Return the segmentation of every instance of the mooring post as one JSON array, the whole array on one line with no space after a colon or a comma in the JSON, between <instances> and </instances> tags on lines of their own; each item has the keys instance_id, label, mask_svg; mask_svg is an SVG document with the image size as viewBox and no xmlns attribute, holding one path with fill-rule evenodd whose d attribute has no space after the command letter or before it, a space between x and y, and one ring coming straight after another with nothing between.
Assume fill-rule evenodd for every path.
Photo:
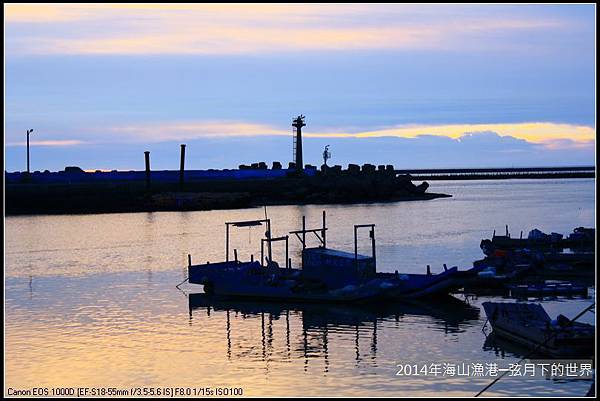
<instances>
[{"instance_id":1,"label":"mooring post","mask_svg":"<svg viewBox=\"0 0 600 401\"><path fill-rule=\"evenodd\" d=\"M183 189L184 183L184 172L185 152L186 144L181 144L181 148L180 165L180 176L179 178L180 188Z\"/></svg>"},{"instance_id":2,"label":"mooring post","mask_svg":"<svg viewBox=\"0 0 600 401\"><path fill-rule=\"evenodd\" d=\"M272 237L270 221L270 219L266 219L268 236L267 237L267 241L268 250L267 248L268 256L268 263L269 265L272 261L272 240L271 242Z\"/></svg>"},{"instance_id":3,"label":"mooring post","mask_svg":"<svg viewBox=\"0 0 600 401\"><path fill-rule=\"evenodd\" d=\"M301 262L304 269L305 262L304 259L304 251L306 248L306 218L303 214L302 219L302 245Z\"/></svg>"},{"instance_id":4,"label":"mooring post","mask_svg":"<svg viewBox=\"0 0 600 401\"><path fill-rule=\"evenodd\" d=\"M427 275L431 275L431 270L430 265L427 265Z\"/></svg>"},{"instance_id":5,"label":"mooring post","mask_svg":"<svg viewBox=\"0 0 600 401\"><path fill-rule=\"evenodd\" d=\"M145 151L144 153L145 157L145 173L146 185L146 189L149 190L150 186L150 153L149 151Z\"/></svg>"},{"instance_id":6,"label":"mooring post","mask_svg":"<svg viewBox=\"0 0 600 401\"><path fill-rule=\"evenodd\" d=\"M302 237L303 251L306 247L306 217L304 216L302 216Z\"/></svg>"},{"instance_id":7,"label":"mooring post","mask_svg":"<svg viewBox=\"0 0 600 401\"><path fill-rule=\"evenodd\" d=\"M226 262L230 261L229 260L229 223L226 223Z\"/></svg>"},{"instance_id":8,"label":"mooring post","mask_svg":"<svg viewBox=\"0 0 600 401\"><path fill-rule=\"evenodd\" d=\"M323 244L323 248L326 248L326 212L327 211L323 210L322 217L322 234Z\"/></svg>"},{"instance_id":9,"label":"mooring post","mask_svg":"<svg viewBox=\"0 0 600 401\"><path fill-rule=\"evenodd\" d=\"M286 268L289 269L290 267L289 263L288 265L289 253L289 237L287 234L285 237L286 257Z\"/></svg>"},{"instance_id":10,"label":"mooring post","mask_svg":"<svg viewBox=\"0 0 600 401\"><path fill-rule=\"evenodd\" d=\"M355 259L355 263L357 263L358 257L357 237L357 227L355 224L354 229L354 249Z\"/></svg>"},{"instance_id":11,"label":"mooring post","mask_svg":"<svg viewBox=\"0 0 600 401\"><path fill-rule=\"evenodd\" d=\"M372 225L371 228L370 234L372 242L372 254L373 262L375 265L376 267L376 251L375 234L374 225Z\"/></svg>"}]
</instances>

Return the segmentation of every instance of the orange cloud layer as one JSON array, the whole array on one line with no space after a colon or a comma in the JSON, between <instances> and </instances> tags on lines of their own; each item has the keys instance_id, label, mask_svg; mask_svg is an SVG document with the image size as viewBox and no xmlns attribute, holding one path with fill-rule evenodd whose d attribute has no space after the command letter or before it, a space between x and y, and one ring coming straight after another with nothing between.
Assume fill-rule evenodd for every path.
<instances>
[{"instance_id":1,"label":"orange cloud layer","mask_svg":"<svg viewBox=\"0 0 600 401\"><path fill-rule=\"evenodd\" d=\"M390 137L416 138L423 135L441 136L459 140L466 134L478 132L494 132L502 136L509 136L529 142L544 145L549 148L580 147L591 146L595 144L595 129L588 126L542 122L528 122L509 124L460 124L438 125L405 125L369 131L353 132L345 132L338 130L316 132L308 129L303 133L307 137L351 137L362 138L392 136ZM185 122L133 125L111 128L110 131L126 136L133 140L141 139L155 141L180 140L207 137L222 137L276 135L291 135L289 129L262 124L239 122L215 121L191 121Z\"/></svg>"},{"instance_id":2,"label":"orange cloud layer","mask_svg":"<svg viewBox=\"0 0 600 401\"><path fill-rule=\"evenodd\" d=\"M578 142L582 142L595 140L595 129L591 127L577 125L542 122L529 122L527 123L501 124L461 124L439 125L415 125L401 126L379 130L355 133L326 134L334 136L376 137L385 136L395 136L407 138L412 138L422 135L447 136L454 139L458 139L467 133L488 131L521 139L534 143L542 143L559 139L567 139Z\"/></svg>"}]
</instances>

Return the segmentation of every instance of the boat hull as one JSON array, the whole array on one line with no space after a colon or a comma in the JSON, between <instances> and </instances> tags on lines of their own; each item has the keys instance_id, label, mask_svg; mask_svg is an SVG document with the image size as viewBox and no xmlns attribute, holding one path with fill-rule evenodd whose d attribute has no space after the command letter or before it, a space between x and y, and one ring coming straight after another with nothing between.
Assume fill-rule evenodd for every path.
<instances>
[{"instance_id":1,"label":"boat hull","mask_svg":"<svg viewBox=\"0 0 600 401\"><path fill-rule=\"evenodd\" d=\"M439 274L404 274L398 275L391 273L378 273L376 277L387 280L394 284L394 287L385 292L384 297L392 299L400 299L429 297L446 295L462 287L464 283L459 277L457 268L453 267Z\"/></svg>"},{"instance_id":2,"label":"boat hull","mask_svg":"<svg viewBox=\"0 0 600 401\"><path fill-rule=\"evenodd\" d=\"M328 288L324 283L303 277L301 269L264 268L257 262L240 263L236 262L223 262L225 263L189 266L189 283L203 285L206 293L229 297L268 300L272 300L299 302L356 302L369 300L381 297L395 284L377 278L358 284L351 284L337 288Z\"/></svg>"}]
</instances>

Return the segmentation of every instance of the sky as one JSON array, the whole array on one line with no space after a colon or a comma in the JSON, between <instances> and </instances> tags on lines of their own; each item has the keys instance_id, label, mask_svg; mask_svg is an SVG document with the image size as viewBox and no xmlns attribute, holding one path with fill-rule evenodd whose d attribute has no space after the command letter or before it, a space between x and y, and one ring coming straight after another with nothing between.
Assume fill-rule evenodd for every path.
<instances>
[{"instance_id":1,"label":"sky","mask_svg":"<svg viewBox=\"0 0 600 401\"><path fill-rule=\"evenodd\" d=\"M292 162L292 118L304 113L304 162L319 166L324 145L330 145L330 165L354 163L393 164L399 168L570 166L595 164L595 59L595 5L544 5L242 4L87 4L4 4L5 87L5 172L26 170L26 129L35 129L31 137L31 169L57 171L73 165L88 170L143 170L145 150L150 151L152 169L178 169L180 144L186 143L186 169L231 168L254 162Z\"/></svg>"}]
</instances>

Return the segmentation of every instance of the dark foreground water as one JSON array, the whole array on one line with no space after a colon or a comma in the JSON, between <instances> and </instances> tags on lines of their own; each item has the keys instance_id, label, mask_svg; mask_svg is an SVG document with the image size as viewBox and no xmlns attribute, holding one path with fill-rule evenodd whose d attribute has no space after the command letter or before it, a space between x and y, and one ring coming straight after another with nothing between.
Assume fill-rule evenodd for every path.
<instances>
[{"instance_id":1,"label":"dark foreground water","mask_svg":"<svg viewBox=\"0 0 600 401\"><path fill-rule=\"evenodd\" d=\"M391 304L380 308L252 303L207 304L202 296L188 295L201 290L185 283L180 291L174 287L186 277L187 253L191 253L194 262L217 261L224 258L224 221L263 218L263 208L226 211L172 212L65 216L6 217L5 292L5 390L38 387L105 387L131 391L132 387L242 387L245 395L401 395L474 395L494 378L489 376L423 374L398 376L399 365L423 366L482 365L497 363L498 368L507 368L527 352L509 343L491 341L481 330L486 318L479 304L497 297L429 302ZM508 224L514 237L533 228L566 233L579 226L595 226L595 180L513 180L434 182L430 191L453 194L454 198L426 201L360 205L294 206L268 207L275 236L298 228L304 214L310 227L320 225L321 210L328 210L328 246L353 250L353 224L376 223L378 270L423 273L428 263L436 273L444 263L466 268L482 256L478 242ZM588 391L590 380L557 380L539 377L505 377L484 394L489 395L582 396ZM260 255L261 230L245 228L232 233L231 243L242 259ZM540 301L552 317L559 313L572 317L595 300L595 292L592 288L589 299L548 299ZM291 241L293 265L298 261L299 243ZM360 241L362 252L368 252L370 244L366 235ZM283 248L274 247L274 256L283 262ZM596 316L587 313L580 321L594 323Z\"/></svg>"}]
</instances>

